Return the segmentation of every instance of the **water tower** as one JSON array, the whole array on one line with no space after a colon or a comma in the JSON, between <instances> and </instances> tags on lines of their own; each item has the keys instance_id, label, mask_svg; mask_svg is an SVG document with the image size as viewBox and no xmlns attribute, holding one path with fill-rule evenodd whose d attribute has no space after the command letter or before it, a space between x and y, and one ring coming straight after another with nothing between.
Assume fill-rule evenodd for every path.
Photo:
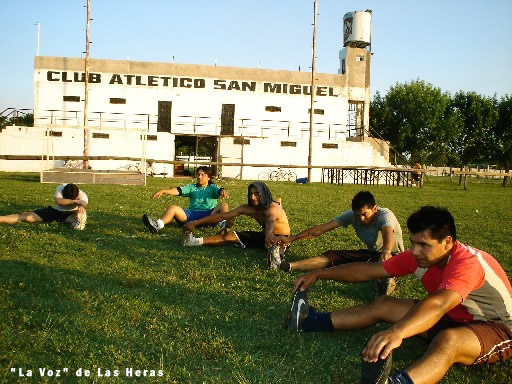
<instances>
[{"instance_id":1,"label":"water tower","mask_svg":"<svg viewBox=\"0 0 512 384\"><path fill-rule=\"evenodd\" d=\"M355 11L346 13L343 18L343 47L362 48L366 48L371 51L371 28L372 10L367 10L365 11ZM340 66L338 74L346 74L346 57L347 55L346 48L339 51Z\"/></svg>"}]
</instances>

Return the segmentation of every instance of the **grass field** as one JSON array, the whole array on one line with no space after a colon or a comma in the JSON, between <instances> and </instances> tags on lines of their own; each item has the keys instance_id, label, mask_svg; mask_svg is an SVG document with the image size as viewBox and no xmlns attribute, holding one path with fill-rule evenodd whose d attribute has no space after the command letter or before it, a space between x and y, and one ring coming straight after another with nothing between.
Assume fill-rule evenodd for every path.
<instances>
[{"instance_id":1,"label":"grass field","mask_svg":"<svg viewBox=\"0 0 512 384\"><path fill-rule=\"evenodd\" d=\"M163 377L148 377L137 382L167 383L359 383L360 353L368 336L386 325L355 332L295 334L282 329L292 292L292 282L297 275L266 271L265 253L233 246L182 248L179 242L180 229L172 225L153 236L140 222L142 213L158 216L169 202L186 206L185 198L150 200L150 195L160 188L184 184L187 180L149 179L146 187L91 185L82 186L89 196L88 222L84 231L74 231L58 223L0 225L0 383L23 382L89 382L112 383L127 382L126 369L147 370L147 375L162 370ZM493 254L512 278L512 187L503 188L500 182L471 181L467 192L454 181L430 177L423 189L380 186L369 186L379 205L394 210L408 239L405 222L409 214L421 205L430 204L448 207L456 219L459 240ZM312 225L329 220L349 207L352 196L362 188L356 185L297 184L268 182L275 197L281 196L294 233ZM51 205L55 184L39 184L38 174L0 173L0 216ZM309 290L309 303L321 310L330 311L372 299L375 291L371 283L349 284L320 281ZM307 258L331 248L352 248L361 246L352 229L338 229L316 239L295 243L287 254L289 260ZM512 362L485 367L452 367L442 383L510 383L512 379ZM426 343L411 337L394 354L394 369L402 369L425 351ZM248 182L220 181L220 185L229 190L231 208L245 202ZM412 278L400 278L395 296L422 298L423 292L418 281ZM39 368L69 370L58 377L40 377ZM257 229L254 222L239 217L234 228ZM91 371L91 377L76 377L78 369ZM119 369L119 377L99 377L98 369L103 376ZM33 378L19 378L20 367L26 375L32 369Z\"/></svg>"}]
</instances>

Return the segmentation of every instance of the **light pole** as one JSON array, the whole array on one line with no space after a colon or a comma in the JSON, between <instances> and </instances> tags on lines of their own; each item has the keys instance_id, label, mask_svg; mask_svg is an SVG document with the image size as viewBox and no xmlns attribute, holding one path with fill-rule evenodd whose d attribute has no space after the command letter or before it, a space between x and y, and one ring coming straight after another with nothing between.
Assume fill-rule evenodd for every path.
<instances>
[{"instance_id":1,"label":"light pole","mask_svg":"<svg viewBox=\"0 0 512 384\"><path fill-rule=\"evenodd\" d=\"M313 39L312 54L311 87L310 119L309 140L308 166L308 175L307 182L311 184L312 164L312 145L313 131L314 109L314 100L316 91L315 82L315 67L316 45L316 30L317 8L317 0L314 0L314 8L313 31Z\"/></svg>"},{"instance_id":2,"label":"light pole","mask_svg":"<svg viewBox=\"0 0 512 384\"><path fill-rule=\"evenodd\" d=\"M90 14L90 0L87 0L86 25L86 37L85 76L84 82L85 86L84 95L85 95L84 100L84 147L83 154L84 158L83 165L83 169L88 169L88 163L87 159L88 155L88 94L89 72L89 36Z\"/></svg>"}]
</instances>

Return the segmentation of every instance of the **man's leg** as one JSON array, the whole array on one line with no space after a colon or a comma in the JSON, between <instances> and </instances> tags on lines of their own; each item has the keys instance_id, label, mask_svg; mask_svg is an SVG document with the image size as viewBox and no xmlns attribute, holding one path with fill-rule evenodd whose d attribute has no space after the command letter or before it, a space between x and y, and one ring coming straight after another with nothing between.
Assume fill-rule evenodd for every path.
<instances>
[{"instance_id":1,"label":"man's leg","mask_svg":"<svg viewBox=\"0 0 512 384\"><path fill-rule=\"evenodd\" d=\"M284 263L283 262L282 269L287 267L286 263L289 265L289 270L293 270L308 271L330 267L337 265L361 261L372 261L373 259L378 260L379 254L376 252L365 250L330 250L319 256L294 262Z\"/></svg>"},{"instance_id":2,"label":"man's leg","mask_svg":"<svg viewBox=\"0 0 512 384\"><path fill-rule=\"evenodd\" d=\"M481 344L476 334L466 327L457 327L441 331L430 343L424 355L419 359L413 362L410 366L405 369L415 384L431 383L435 383L441 380L448 370L453 364L458 363L465 365L471 365L480 354L481 350Z\"/></svg>"},{"instance_id":3,"label":"man's leg","mask_svg":"<svg viewBox=\"0 0 512 384\"><path fill-rule=\"evenodd\" d=\"M164 225L169 223L175 218L181 222L186 222L187 220L187 216L185 212L181 207L174 205L170 205L162 215L159 220L161 220L162 221Z\"/></svg>"},{"instance_id":4,"label":"man's leg","mask_svg":"<svg viewBox=\"0 0 512 384\"><path fill-rule=\"evenodd\" d=\"M215 246L222 245L230 243L239 243L238 237L236 236L235 232L224 232L219 234L210 236L197 238L193 237L192 233L185 234L182 240L182 244L185 246L197 246L204 245Z\"/></svg>"},{"instance_id":5,"label":"man's leg","mask_svg":"<svg viewBox=\"0 0 512 384\"><path fill-rule=\"evenodd\" d=\"M20 214L14 214L2 216L0 216L0 223L5 224L13 224L19 222L27 222L32 223L37 222L41 222L44 220L34 212L24 212Z\"/></svg>"},{"instance_id":6,"label":"man's leg","mask_svg":"<svg viewBox=\"0 0 512 384\"><path fill-rule=\"evenodd\" d=\"M221 213L224 213L229 211L229 207L227 202L226 204L225 202L217 205L212 211L210 215Z\"/></svg>"}]
</instances>

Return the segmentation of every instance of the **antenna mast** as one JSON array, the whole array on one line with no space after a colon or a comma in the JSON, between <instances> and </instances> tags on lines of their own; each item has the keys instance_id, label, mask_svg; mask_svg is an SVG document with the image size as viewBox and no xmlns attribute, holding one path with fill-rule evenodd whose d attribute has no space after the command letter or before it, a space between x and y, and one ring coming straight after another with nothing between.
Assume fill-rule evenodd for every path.
<instances>
[{"instance_id":1,"label":"antenna mast","mask_svg":"<svg viewBox=\"0 0 512 384\"><path fill-rule=\"evenodd\" d=\"M311 184L312 162L312 145L313 131L314 109L314 100L316 91L315 80L315 68L316 46L316 31L317 9L317 0L314 0L314 8L313 31L313 39L312 54L311 87L310 119L309 140L308 168L308 175L307 182Z\"/></svg>"}]
</instances>

